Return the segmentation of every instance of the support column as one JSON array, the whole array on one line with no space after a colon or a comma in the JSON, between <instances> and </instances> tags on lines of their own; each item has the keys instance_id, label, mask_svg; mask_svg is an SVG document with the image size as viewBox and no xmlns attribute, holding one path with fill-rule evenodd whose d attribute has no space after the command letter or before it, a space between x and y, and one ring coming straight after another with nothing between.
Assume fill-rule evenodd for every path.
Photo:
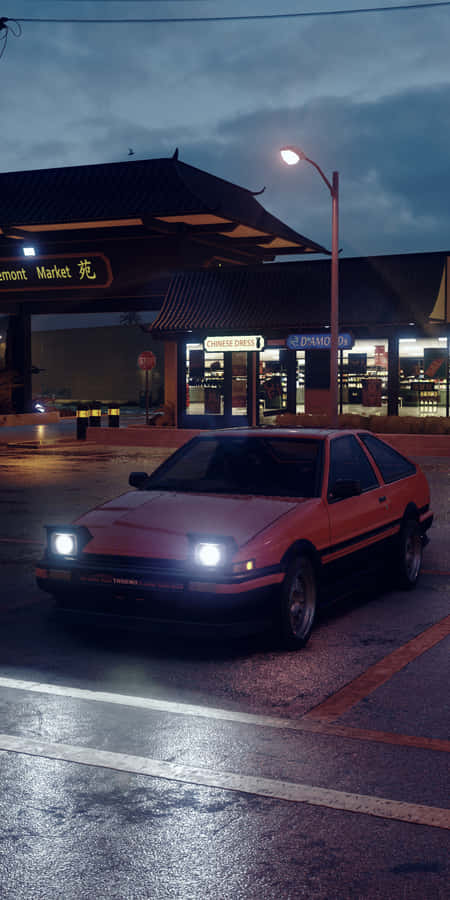
<instances>
[{"instance_id":1,"label":"support column","mask_svg":"<svg viewBox=\"0 0 450 900\"><path fill-rule=\"evenodd\" d=\"M176 341L164 341L164 403L169 403L173 404L174 410L174 425L178 424L180 416L179 403L178 380L178 349ZM184 391L187 389L184 384Z\"/></svg>"},{"instance_id":2,"label":"support column","mask_svg":"<svg viewBox=\"0 0 450 900\"><path fill-rule=\"evenodd\" d=\"M248 417L249 425L254 426L259 425L259 408L257 390L257 366L260 354L255 351L247 354L247 359L251 361L248 365L249 380L248 403L249 401Z\"/></svg>"},{"instance_id":3,"label":"support column","mask_svg":"<svg viewBox=\"0 0 450 900\"><path fill-rule=\"evenodd\" d=\"M330 350L321 350L309 349L305 351L305 414L323 414L327 415L330 422L332 416L330 388Z\"/></svg>"},{"instance_id":4,"label":"support column","mask_svg":"<svg viewBox=\"0 0 450 900\"><path fill-rule=\"evenodd\" d=\"M10 370L15 383L12 390L12 399L13 413L24 413L31 412L32 400L31 345L31 315L25 311L25 307L21 306L19 314L10 317L7 339L6 359L7 367Z\"/></svg>"},{"instance_id":5,"label":"support column","mask_svg":"<svg viewBox=\"0 0 450 900\"><path fill-rule=\"evenodd\" d=\"M399 349L398 334L389 335L388 342L388 415L398 415L399 377Z\"/></svg>"},{"instance_id":6,"label":"support column","mask_svg":"<svg viewBox=\"0 0 450 900\"><path fill-rule=\"evenodd\" d=\"M287 387L287 413L296 414L296 385L297 367L296 350L285 350L283 354L286 361ZM280 351L280 357L283 355Z\"/></svg>"}]
</instances>

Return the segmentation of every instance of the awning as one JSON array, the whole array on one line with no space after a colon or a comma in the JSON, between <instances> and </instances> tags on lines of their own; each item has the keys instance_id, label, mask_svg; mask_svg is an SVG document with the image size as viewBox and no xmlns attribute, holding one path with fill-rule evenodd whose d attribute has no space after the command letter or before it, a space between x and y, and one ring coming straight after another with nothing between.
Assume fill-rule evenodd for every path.
<instances>
[{"instance_id":1,"label":"awning","mask_svg":"<svg viewBox=\"0 0 450 900\"><path fill-rule=\"evenodd\" d=\"M233 333L249 333L270 332L285 334L304 328L321 329L330 323L330 261L312 261L295 263L280 263L244 269L212 270L179 274L172 279L159 315L149 328L153 334L175 335L190 332L227 331ZM449 304L445 303L443 281L448 255L443 252L343 259L339 266L340 322L342 327L377 327L415 324L423 328L432 322L448 321Z\"/></svg>"},{"instance_id":2,"label":"awning","mask_svg":"<svg viewBox=\"0 0 450 900\"><path fill-rule=\"evenodd\" d=\"M0 174L0 234L13 244L18 240L33 237L50 240L105 236L148 236L189 239L192 244L202 247L209 263L247 264L272 259L281 254L327 253L322 246L293 230L265 210L252 192L180 161L176 152L173 158L142 160L86 166L66 167Z\"/></svg>"}]
</instances>

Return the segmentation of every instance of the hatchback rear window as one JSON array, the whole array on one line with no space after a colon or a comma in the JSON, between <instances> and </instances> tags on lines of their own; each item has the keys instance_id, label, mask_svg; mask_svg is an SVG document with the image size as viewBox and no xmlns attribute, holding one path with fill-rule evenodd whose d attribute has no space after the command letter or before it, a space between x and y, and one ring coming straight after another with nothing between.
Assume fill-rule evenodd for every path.
<instances>
[{"instance_id":1,"label":"hatchback rear window","mask_svg":"<svg viewBox=\"0 0 450 900\"><path fill-rule=\"evenodd\" d=\"M364 433L358 435L377 465L385 482L388 483L407 477L415 473L416 469L415 465L408 460L393 448L378 439L373 435Z\"/></svg>"}]
</instances>

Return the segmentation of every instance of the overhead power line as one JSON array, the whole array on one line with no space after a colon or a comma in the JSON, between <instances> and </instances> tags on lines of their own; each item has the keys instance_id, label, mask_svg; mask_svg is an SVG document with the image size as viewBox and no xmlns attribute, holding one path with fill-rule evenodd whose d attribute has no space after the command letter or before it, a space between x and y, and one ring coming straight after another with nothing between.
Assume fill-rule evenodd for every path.
<instances>
[{"instance_id":1,"label":"overhead power line","mask_svg":"<svg viewBox=\"0 0 450 900\"><path fill-rule=\"evenodd\" d=\"M450 7L450 0L440 0L436 2L423 2L349 9L328 10L265 14L234 15L226 16L176 17L152 18L45 18L38 17L26 18L21 17L13 20L22 23L65 24L118 24L122 25L131 24L153 24L223 22L275 20L352 15L359 15L372 13L399 12L431 9L432 8ZM6 17L4 21L9 21Z\"/></svg>"}]
</instances>

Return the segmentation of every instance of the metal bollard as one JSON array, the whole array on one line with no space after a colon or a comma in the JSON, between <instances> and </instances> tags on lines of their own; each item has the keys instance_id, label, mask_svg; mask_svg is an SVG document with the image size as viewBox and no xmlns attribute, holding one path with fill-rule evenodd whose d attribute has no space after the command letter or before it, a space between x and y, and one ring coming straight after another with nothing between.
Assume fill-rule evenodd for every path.
<instances>
[{"instance_id":1,"label":"metal bollard","mask_svg":"<svg viewBox=\"0 0 450 900\"><path fill-rule=\"evenodd\" d=\"M119 427L120 413L120 407L112 405L108 407L108 427Z\"/></svg>"},{"instance_id":2,"label":"metal bollard","mask_svg":"<svg viewBox=\"0 0 450 900\"><path fill-rule=\"evenodd\" d=\"M89 419L89 427L101 427L101 417L102 411L101 404L97 402L93 402L91 405Z\"/></svg>"},{"instance_id":3,"label":"metal bollard","mask_svg":"<svg viewBox=\"0 0 450 900\"><path fill-rule=\"evenodd\" d=\"M86 440L86 433L89 420L89 406L85 404L77 406L76 415L76 434L77 440Z\"/></svg>"}]
</instances>

